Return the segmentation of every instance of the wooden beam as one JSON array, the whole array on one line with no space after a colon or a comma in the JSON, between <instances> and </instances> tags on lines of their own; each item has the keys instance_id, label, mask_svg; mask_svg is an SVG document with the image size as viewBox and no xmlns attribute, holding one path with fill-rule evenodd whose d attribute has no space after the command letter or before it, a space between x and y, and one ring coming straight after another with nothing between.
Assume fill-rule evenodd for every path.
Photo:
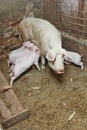
<instances>
[{"instance_id":1,"label":"wooden beam","mask_svg":"<svg viewBox=\"0 0 87 130\"><path fill-rule=\"evenodd\" d=\"M0 93L1 93L13 87L9 86L0 86Z\"/></svg>"},{"instance_id":2,"label":"wooden beam","mask_svg":"<svg viewBox=\"0 0 87 130\"><path fill-rule=\"evenodd\" d=\"M8 86L9 86L9 85L1 71L0 72L0 86L5 86L3 85Z\"/></svg>"},{"instance_id":3,"label":"wooden beam","mask_svg":"<svg viewBox=\"0 0 87 130\"><path fill-rule=\"evenodd\" d=\"M4 95L6 100L10 107L10 109L13 115L20 113L22 110L23 112L23 108L20 102L15 94L12 89L8 89L10 90L4 92ZM4 75L0 72L0 77L2 81L1 85L2 84L5 84L2 86L6 85L4 86L9 86L9 85L5 78L4 79Z\"/></svg>"},{"instance_id":4,"label":"wooden beam","mask_svg":"<svg viewBox=\"0 0 87 130\"><path fill-rule=\"evenodd\" d=\"M2 100L0 98L0 112L3 119L6 119L11 118L11 113L6 106Z\"/></svg>"},{"instance_id":5,"label":"wooden beam","mask_svg":"<svg viewBox=\"0 0 87 130\"><path fill-rule=\"evenodd\" d=\"M25 109L27 110L24 110L20 113L17 115L12 116L10 119L6 120L1 123L3 127L3 128L7 128L19 122L20 121L21 121L27 118L28 116L29 118L29 110Z\"/></svg>"},{"instance_id":6,"label":"wooden beam","mask_svg":"<svg viewBox=\"0 0 87 130\"><path fill-rule=\"evenodd\" d=\"M17 97L13 91L14 90L9 89L11 90L9 90L5 92L4 93L5 98L10 107L10 109L13 115L18 114L22 111L23 111L23 108L20 102Z\"/></svg>"},{"instance_id":7,"label":"wooden beam","mask_svg":"<svg viewBox=\"0 0 87 130\"><path fill-rule=\"evenodd\" d=\"M26 119L29 115L29 111L28 109L24 110L21 104L16 95L12 89L9 89L11 87L8 85L8 83L4 77L4 76L0 71L0 79L1 77L0 83L1 89L0 89L1 91L4 90L8 89L10 90L4 91L3 95L4 93L5 102L8 104L9 108L9 110L6 106L5 104L1 99L0 102L0 111L3 118L3 120L1 124L2 124L3 128L7 128L13 125L22 120Z\"/></svg>"}]
</instances>

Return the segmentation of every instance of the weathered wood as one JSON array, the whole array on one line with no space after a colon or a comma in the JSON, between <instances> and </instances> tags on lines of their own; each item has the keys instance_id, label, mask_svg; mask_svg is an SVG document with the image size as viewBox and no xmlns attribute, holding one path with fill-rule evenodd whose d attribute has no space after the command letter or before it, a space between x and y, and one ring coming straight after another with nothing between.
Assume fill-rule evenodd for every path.
<instances>
[{"instance_id":1,"label":"weathered wood","mask_svg":"<svg viewBox=\"0 0 87 130\"><path fill-rule=\"evenodd\" d=\"M3 118L3 122L1 123L4 128L8 128L8 127L13 125L22 120L27 118L29 116L29 112L28 110L24 110L20 102L15 94L8 84L8 83L4 77L4 76L0 71L0 79L1 77L0 84L1 88L0 86L1 89L0 90L4 90L8 89L10 90L4 91L3 95L4 94L5 101L8 105L9 107L9 111L8 109L2 100L0 100L0 111Z\"/></svg>"},{"instance_id":2,"label":"weathered wood","mask_svg":"<svg viewBox=\"0 0 87 130\"><path fill-rule=\"evenodd\" d=\"M23 112L23 108L17 97L13 91L12 89L9 90L4 92L4 93L6 100L10 107L10 109L13 115L20 113L22 110ZM2 81L3 84L7 86L9 86L8 83L4 77L4 76L0 71L0 77Z\"/></svg>"},{"instance_id":3,"label":"weathered wood","mask_svg":"<svg viewBox=\"0 0 87 130\"><path fill-rule=\"evenodd\" d=\"M13 115L18 114L23 111L23 108L17 97L13 91L14 90L9 89L11 90L9 90L5 92L4 93L7 103L10 105L10 109Z\"/></svg>"},{"instance_id":4,"label":"weathered wood","mask_svg":"<svg viewBox=\"0 0 87 130\"><path fill-rule=\"evenodd\" d=\"M11 118L11 113L6 106L2 100L0 98L0 109L1 117L2 115L3 119L6 119Z\"/></svg>"},{"instance_id":5,"label":"weathered wood","mask_svg":"<svg viewBox=\"0 0 87 130\"><path fill-rule=\"evenodd\" d=\"M24 110L20 113L17 115L11 117L11 119L6 120L1 123L3 127L3 128L7 128L19 122L20 121L21 121L27 118L28 116L29 118L29 112L26 108L26 110Z\"/></svg>"},{"instance_id":6,"label":"weathered wood","mask_svg":"<svg viewBox=\"0 0 87 130\"><path fill-rule=\"evenodd\" d=\"M1 93L13 87L9 86L0 86L0 93Z\"/></svg>"},{"instance_id":7,"label":"weathered wood","mask_svg":"<svg viewBox=\"0 0 87 130\"><path fill-rule=\"evenodd\" d=\"M0 86L9 86L8 83L4 77L4 76L0 70Z\"/></svg>"}]
</instances>

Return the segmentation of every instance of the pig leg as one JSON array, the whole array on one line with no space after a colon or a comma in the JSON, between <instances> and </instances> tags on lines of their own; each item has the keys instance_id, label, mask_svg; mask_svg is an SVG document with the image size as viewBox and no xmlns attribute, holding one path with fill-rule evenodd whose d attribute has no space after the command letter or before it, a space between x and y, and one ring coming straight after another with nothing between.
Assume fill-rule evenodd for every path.
<instances>
[{"instance_id":1,"label":"pig leg","mask_svg":"<svg viewBox=\"0 0 87 130\"><path fill-rule=\"evenodd\" d=\"M17 77L14 73L13 76L11 78L10 82L10 86L12 86L14 81L18 76Z\"/></svg>"},{"instance_id":2,"label":"pig leg","mask_svg":"<svg viewBox=\"0 0 87 130\"><path fill-rule=\"evenodd\" d=\"M39 71L41 71L39 66L38 61L34 63L34 64L38 70Z\"/></svg>"},{"instance_id":3,"label":"pig leg","mask_svg":"<svg viewBox=\"0 0 87 130\"><path fill-rule=\"evenodd\" d=\"M14 68L12 64L9 70L9 73L13 72L13 68Z\"/></svg>"},{"instance_id":4,"label":"pig leg","mask_svg":"<svg viewBox=\"0 0 87 130\"><path fill-rule=\"evenodd\" d=\"M63 62L66 64L72 64L70 62L66 61Z\"/></svg>"},{"instance_id":5,"label":"pig leg","mask_svg":"<svg viewBox=\"0 0 87 130\"><path fill-rule=\"evenodd\" d=\"M9 76L11 77L15 74L13 72L10 72Z\"/></svg>"},{"instance_id":6,"label":"pig leg","mask_svg":"<svg viewBox=\"0 0 87 130\"><path fill-rule=\"evenodd\" d=\"M83 64L83 62L79 63L81 64L81 70L83 70L84 69Z\"/></svg>"},{"instance_id":7,"label":"pig leg","mask_svg":"<svg viewBox=\"0 0 87 130\"><path fill-rule=\"evenodd\" d=\"M20 42L23 42L23 40L19 32L18 34Z\"/></svg>"},{"instance_id":8,"label":"pig leg","mask_svg":"<svg viewBox=\"0 0 87 130\"><path fill-rule=\"evenodd\" d=\"M85 69L84 68L83 66L83 62L81 62L75 63L77 62L73 63L81 67L81 70Z\"/></svg>"},{"instance_id":9,"label":"pig leg","mask_svg":"<svg viewBox=\"0 0 87 130\"><path fill-rule=\"evenodd\" d=\"M14 66L13 72L13 76L11 78L10 83L11 87L13 85L13 81L19 77L22 73L21 69L23 69L21 67L16 65L17 66Z\"/></svg>"},{"instance_id":10,"label":"pig leg","mask_svg":"<svg viewBox=\"0 0 87 130\"><path fill-rule=\"evenodd\" d=\"M10 65L10 60L8 58L7 62L8 68Z\"/></svg>"},{"instance_id":11,"label":"pig leg","mask_svg":"<svg viewBox=\"0 0 87 130\"><path fill-rule=\"evenodd\" d=\"M15 65L14 63L13 63L10 68L9 73L13 72Z\"/></svg>"},{"instance_id":12,"label":"pig leg","mask_svg":"<svg viewBox=\"0 0 87 130\"><path fill-rule=\"evenodd\" d=\"M45 69L45 57L43 56L41 56L41 67L42 73Z\"/></svg>"},{"instance_id":13,"label":"pig leg","mask_svg":"<svg viewBox=\"0 0 87 130\"><path fill-rule=\"evenodd\" d=\"M12 78L11 76L10 85L11 86L13 86L13 82L15 79L14 75Z\"/></svg>"}]
</instances>

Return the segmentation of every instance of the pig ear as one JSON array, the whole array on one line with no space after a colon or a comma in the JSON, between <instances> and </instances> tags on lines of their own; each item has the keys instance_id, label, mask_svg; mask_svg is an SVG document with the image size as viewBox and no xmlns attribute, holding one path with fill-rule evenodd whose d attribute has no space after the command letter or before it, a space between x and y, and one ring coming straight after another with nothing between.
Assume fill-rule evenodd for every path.
<instances>
[{"instance_id":1,"label":"pig ear","mask_svg":"<svg viewBox=\"0 0 87 130\"><path fill-rule=\"evenodd\" d=\"M68 55L67 57L70 62L72 62L72 60Z\"/></svg>"},{"instance_id":2,"label":"pig ear","mask_svg":"<svg viewBox=\"0 0 87 130\"><path fill-rule=\"evenodd\" d=\"M51 51L49 51L46 55L47 60L52 61L54 61L56 56L55 51L54 53Z\"/></svg>"}]
</instances>

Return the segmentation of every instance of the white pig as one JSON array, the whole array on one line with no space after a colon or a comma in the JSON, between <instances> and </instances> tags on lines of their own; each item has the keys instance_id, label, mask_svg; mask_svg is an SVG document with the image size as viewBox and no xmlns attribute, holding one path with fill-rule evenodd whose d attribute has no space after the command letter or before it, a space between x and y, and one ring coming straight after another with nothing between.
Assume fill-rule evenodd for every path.
<instances>
[{"instance_id":1,"label":"white pig","mask_svg":"<svg viewBox=\"0 0 87 130\"><path fill-rule=\"evenodd\" d=\"M28 41L29 39L31 40L35 40L36 44L37 44L41 51L41 60L42 64L41 68L44 69L45 69L45 57L47 58L49 66L57 73L60 74L64 73L64 55L66 54L66 50L62 48L62 41L60 32L56 28L56 27L49 22L43 19L37 18L26 18L20 22L19 25L19 30L22 36L22 38L24 41Z\"/></svg>"},{"instance_id":2,"label":"white pig","mask_svg":"<svg viewBox=\"0 0 87 130\"><path fill-rule=\"evenodd\" d=\"M10 52L8 56L10 58L6 61L8 62L8 67L9 65L10 64L17 58L24 55L26 52L27 51L28 53L28 47L30 46L34 46L34 44L30 41L26 42L23 42L23 43L22 47L21 47Z\"/></svg>"},{"instance_id":3,"label":"white pig","mask_svg":"<svg viewBox=\"0 0 87 130\"><path fill-rule=\"evenodd\" d=\"M33 65L35 65L38 70L40 71L40 68L38 63L40 56L40 51L38 47L36 45L33 51L32 49L29 55L27 54L24 56L17 59L14 59L16 60L12 63L10 77L11 78L10 83L11 87L13 85L13 81L19 77L19 76Z\"/></svg>"},{"instance_id":4,"label":"white pig","mask_svg":"<svg viewBox=\"0 0 87 130\"><path fill-rule=\"evenodd\" d=\"M79 54L75 52L67 51L67 55L64 56L65 63L69 62L70 63L72 63L76 65L81 66L81 70L83 70L83 62L81 62L81 57L83 57ZM67 61L68 62L66 62L66 61Z\"/></svg>"}]
</instances>

